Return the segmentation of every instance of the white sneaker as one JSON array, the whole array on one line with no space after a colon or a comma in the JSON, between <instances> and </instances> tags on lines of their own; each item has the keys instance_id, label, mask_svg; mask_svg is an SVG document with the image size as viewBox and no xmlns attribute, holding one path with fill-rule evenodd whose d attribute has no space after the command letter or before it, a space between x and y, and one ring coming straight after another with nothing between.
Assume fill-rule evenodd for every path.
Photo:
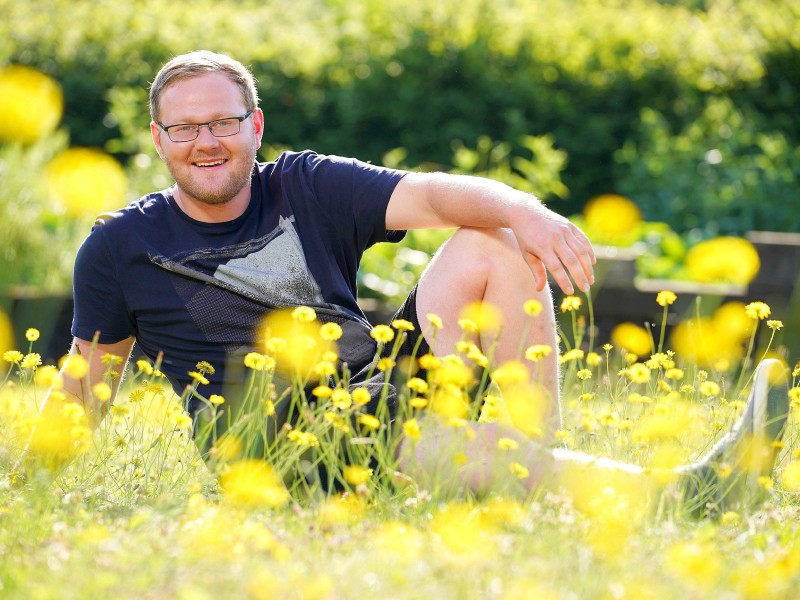
<instances>
[{"instance_id":1,"label":"white sneaker","mask_svg":"<svg viewBox=\"0 0 800 600\"><path fill-rule=\"evenodd\" d=\"M719 440L703 457L677 470L683 475L682 484L684 501L691 513L717 509L743 479L742 475L754 478L772 473L777 454L776 443L780 440L787 422L789 411L789 403L786 370L780 361L773 359L765 359L757 366L752 386L743 412L730 431ZM721 477L717 468L722 464L729 464L734 473L727 477Z\"/></svg>"}]
</instances>

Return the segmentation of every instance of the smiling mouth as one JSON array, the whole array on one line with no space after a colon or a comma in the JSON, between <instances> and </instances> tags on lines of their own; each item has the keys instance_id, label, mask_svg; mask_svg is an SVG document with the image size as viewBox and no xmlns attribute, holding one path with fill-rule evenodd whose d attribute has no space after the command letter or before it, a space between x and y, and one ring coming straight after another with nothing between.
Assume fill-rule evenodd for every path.
<instances>
[{"instance_id":1,"label":"smiling mouth","mask_svg":"<svg viewBox=\"0 0 800 600\"><path fill-rule=\"evenodd\" d=\"M207 168L219 166L225 163L226 161L222 159L218 160L208 161L197 162L193 163L195 167Z\"/></svg>"}]
</instances>

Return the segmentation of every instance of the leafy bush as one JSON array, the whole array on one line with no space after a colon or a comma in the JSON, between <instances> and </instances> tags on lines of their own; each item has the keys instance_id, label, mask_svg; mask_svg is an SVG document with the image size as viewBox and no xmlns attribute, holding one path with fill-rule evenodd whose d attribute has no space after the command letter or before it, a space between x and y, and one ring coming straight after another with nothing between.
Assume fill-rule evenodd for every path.
<instances>
[{"instance_id":1,"label":"leafy bush","mask_svg":"<svg viewBox=\"0 0 800 600\"><path fill-rule=\"evenodd\" d=\"M85 0L50 0L34 3L0 0L0 64L26 64L54 77L65 91L64 127L72 146L103 148L127 166L131 199L170 182L149 142L146 89L158 67L176 53L203 47L230 53L254 68L267 118L267 138L274 147L310 148L378 162L393 149L403 148L408 165L527 179L562 214L578 213L589 197L608 192L625 193L641 203L646 219L669 222L676 231L703 226L709 233L742 233L749 228L797 229L797 217L788 210L797 183L800 124L796 119L800 66L800 7L793 1L717 0L679 2L578 0L538 1L410 0L400 5L378 1L298 0L289 12L280 4L241 0L233 6L207 0L184 2L149 0L119 5ZM519 169L532 156L525 139L548 139L559 184L551 187ZM478 151L487 141L511 170L484 168L463 148Z\"/></svg>"}]
</instances>

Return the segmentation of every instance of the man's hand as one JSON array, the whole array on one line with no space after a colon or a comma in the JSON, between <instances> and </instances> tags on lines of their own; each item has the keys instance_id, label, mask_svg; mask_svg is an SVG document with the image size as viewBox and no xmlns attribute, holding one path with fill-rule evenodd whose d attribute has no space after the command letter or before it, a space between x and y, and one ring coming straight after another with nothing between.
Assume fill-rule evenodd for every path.
<instances>
[{"instance_id":1,"label":"man's hand","mask_svg":"<svg viewBox=\"0 0 800 600\"><path fill-rule=\"evenodd\" d=\"M525 260L530 267L536 283L536 288L541 291L545 286L548 271L564 293L574 294L573 280L581 291L587 292L594 281L593 267L596 259L591 243L583 232L566 218L548 209L544 205L531 203L516 210L521 216L515 218L511 228L516 238Z\"/></svg>"}]
</instances>

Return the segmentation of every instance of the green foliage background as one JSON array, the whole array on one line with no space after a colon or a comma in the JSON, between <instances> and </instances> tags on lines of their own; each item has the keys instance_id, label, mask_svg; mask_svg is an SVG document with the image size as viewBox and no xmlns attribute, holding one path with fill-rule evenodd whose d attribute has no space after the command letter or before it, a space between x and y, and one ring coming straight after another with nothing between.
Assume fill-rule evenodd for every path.
<instances>
[{"instance_id":1,"label":"green foliage background","mask_svg":"<svg viewBox=\"0 0 800 600\"><path fill-rule=\"evenodd\" d=\"M104 0L1 0L0 63L23 62L55 76L65 88L67 110L64 121L74 145L105 147L128 161L139 153L150 154L145 99L147 85L157 68L173 54L202 47L230 53L254 68L267 117L269 141L277 146L306 147L380 162L387 151L402 146L409 165L453 166L454 142L475 148L481 135L517 146L524 135L548 135L569 158L561 176L570 196L554 208L565 213L577 212L591 195L611 191L628 194L644 208L646 218L665 220L677 230L714 223L721 231L740 233L748 229L797 229L800 122L795 116L800 82L800 4L792 0L761 1L545 0L410 0L405 2L316 0L226 2L138 0L122 3ZM722 162L708 162L709 151L720 150Z\"/></svg>"},{"instance_id":2,"label":"green foliage background","mask_svg":"<svg viewBox=\"0 0 800 600\"><path fill-rule=\"evenodd\" d=\"M228 53L253 66L267 119L265 159L284 147L305 148L413 168L477 172L535 190L561 214L575 214L594 195L611 191L628 195L642 207L646 219L663 221L679 232L701 227L707 235L762 229L791 231L800 229L800 211L796 210L800 173L800 4L793 0L559 0L408 0L402 3L379 0L239 0L235 2L135 0L122 3L105 0L0 0L0 65L21 62L53 75L64 88L66 108L63 124L71 145L103 147L123 161L129 171L132 198L169 183L150 145L146 97L148 84L161 64L175 54L202 47Z\"/></svg>"}]
</instances>

